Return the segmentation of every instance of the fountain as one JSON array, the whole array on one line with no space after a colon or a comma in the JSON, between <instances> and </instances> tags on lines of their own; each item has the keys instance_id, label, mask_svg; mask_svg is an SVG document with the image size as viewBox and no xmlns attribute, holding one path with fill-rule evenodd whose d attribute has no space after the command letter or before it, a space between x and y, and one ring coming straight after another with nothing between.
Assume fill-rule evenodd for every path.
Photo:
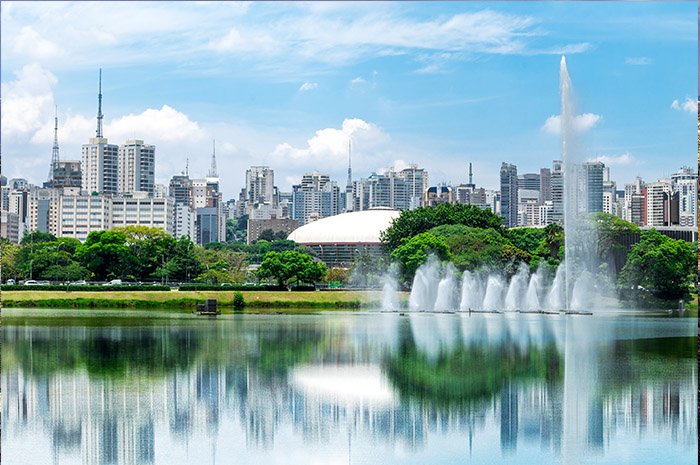
<instances>
[{"instance_id":1,"label":"fountain","mask_svg":"<svg viewBox=\"0 0 700 465\"><path fill-rule=\"evenodd\" d=\"M543 265L532 276L526 263L520 263L517 273L508 281L501 273L484 273L465 271L461 278L461 288L456 268L451 264L441 265L434 256L418 268L414 278L408 306L411 311L432 312L466 311L509 312L519 311L532 312L553 311L579 312L591 308L605 287L596 280L598 271L597 232L586 213L588 208L583 165L576 150L572 86L564 56L560 63L561 151L563 163L563 213L565 241L565 258L557 269L552 284L547 288L545 281L546 275ZM397 304L389 297L396 294L395 278L390 279L385 286L384 310L394 310Z\"/></svg>"}]
</instances>

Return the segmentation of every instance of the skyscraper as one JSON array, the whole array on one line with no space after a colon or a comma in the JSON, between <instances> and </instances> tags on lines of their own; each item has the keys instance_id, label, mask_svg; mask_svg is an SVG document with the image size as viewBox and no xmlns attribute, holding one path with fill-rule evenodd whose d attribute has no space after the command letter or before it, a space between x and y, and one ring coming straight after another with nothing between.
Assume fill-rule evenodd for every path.
<instances>
[{"instance_id":1,"label":"skyscraper","mask_svg":"<svg viewBox=\"0 0 700 465\"><path fill-rule=\"evenodd\" d=\"M585 211L588 213L599 212L603 212L603 182L605 166L602 162L585 162L583 165L583 176L585 176L585 191L586 207Z\"/></svg>"},{"instance_id":2,"label":"skyscraper","mask_svg":"<svg viewBox=\"0 0 700 465\"><path fill-rule=\"evenodd\" d=\"M540 203L544 205L544 202L552 200L552 187L551 172L549 168L540 168Z\"/></svg>"},{"instance_id":3,"label":"skyscraper","mask_svg":"<svg viewBox=\"0 0 700 465\"><path fill-rule=\"evenodd\" d=\"M501 215L504 219L504 224L508 227L516 227L518 222L518 183L517 166L503 162L500 172L501 200Z\"/></svg>"},{"instance_id":4,"label":"skyscraper","mask_svg":"<svg viewBox=\"0 0 700 465\"><path fill-rule=\"evenodd\" d=\"M108 144L107 138L103 137L102 130L102 119L103 117L101 107L102 98L101 89L101 69L100 71L97 124L96 137L89 139L89 143L82 146L82 189L91 193L93 192L111 194L117 194L118 190L118 158L119 146Z\"/></svg>"},{"instance_id":5,"label":"skyscraper","mask_svg":"<svg viewBox=\"0 0 700 465\"><path fill-rule=\"evenodd\" d=\"M561 160L554 160L552 165L551 180L551 187L552 209L550 217L552 222L563 223L564 215L564 184L563 171L564 165Z\"/></svg>"},{"instance_id":6,"label":"skyscraper","mask_svg":"<svg viewBox=\"0 0 700 465\"><path fill-rule=\"evenodd\" d=\"M153 197L155 178L154 174L155 166L155 146L144 144L144 140L127 140L126 143L119 148L118 157L118 190L120 193L135 192L146 192Z\"/></svg>"}]
</instances>

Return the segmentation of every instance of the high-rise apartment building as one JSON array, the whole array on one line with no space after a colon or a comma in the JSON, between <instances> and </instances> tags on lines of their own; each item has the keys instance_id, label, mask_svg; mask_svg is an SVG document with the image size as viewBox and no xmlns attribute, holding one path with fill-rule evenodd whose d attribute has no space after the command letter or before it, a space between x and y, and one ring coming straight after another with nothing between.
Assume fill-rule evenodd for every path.
<instances>
[{"instance_id":1,"label":"high-rise apartment building","mask_svg":"<svg viewBox=\"0 0 700 465\"><path fill-rule=\"evenodd\" d=\"M544 202L552 200L552 189L551 170L548 168L540 168L540 186L539 190L540 194L540 204L544 204Z\"/></svg>"},{"instance_id":2,"label":"high-rise apartment building","mask_svg":"<svg viewBox=\"0 0 700 465\"><path fill-rule=\"evenodd\" d=\"M512 228L517 226L518 222L518 183L517 166L504 162L501 167L500 174L501 208L501 215L504 219L504 224L508 227Z\"/></svg>"},{"instance_id":3,"label":"high-rise apartment building","mask_svg":"<svg viewBox=\"0 0 700 465\"><path fill-rule=\"evenodd\" d=\"M270 168L266 166L251 166L246 172L246 202L249 206L248 211L256 204L263 203L274 204L274 171Z\"/></svg>"},{"instance_id":4,"label":"high-rise apartment building","mask_svg":"<svg viewBox=\"0 0 700 465\"><path fill-rule=\"evenodd\" d=\"M53 188L59 188L68 187L81 188L82 180L81 161L74 161L64 160L53 163Z\"/></svg>"},{"instance_id":5,"label":"high-rise apartment building","mask_svg":"<svg viewBox=\"0 0 700 465\"><path fill-rule=\"evenodd\" d=\"M118 149L118 191L122 193L145 192L153 197L154 191L155 177L154 173L155 167L155 146L146 144L145 145L143 140L128 140Z\"/></svg>"},{"instance_id":6,"label":"high-rise apartment building","mask_svg":"<svg viewBox=\"0 0 700 465\"><path fill-rule=\"evenodd\" d=\"M55 188L38 188L30 190L27 197L28 201L28 205L27 212L28 216L27 221L29 231L37 230L58 236L58 207L60 190Z\"/></svg>"},{"instance_id":7,"label":"high-rise apartment building","mask_svg":"<svg viewBox=\"0 0 700 465\"><path fill-rule=\"evenodd\" d=\"M409 190L410 201L409 208L417 208L424 195L425 190L429 187L429 173L422 168L418 168L417 164L412 164L408 167L396 173L396 178L407 182Z\"/></svg>"},{"instance_id":8,"label":"high-rise apartment building","mask_svg":"<svg viewBox=\"0 0 700 465\"><path fill-rule=\"evenodd\" d=\"M603 182L605 166L602 162L585 162L582 166L582 170L581 174L584 180L584 191L582 199L585 199L585 212L589 213L598 212L603 212Z\"/></svg>"},{"instance_id":9,"label":"high-rise apartment building","mask_svg":"<svg viewBox=\"0 0 700 465\"><path fill-rule=\"evenodd\" d=\"M393 170L389 170L382 175L374 174L355 183L353 194L355 199L355 211L367 210L371 208L384 207L399 210L406 210L410 208L411 201L410 197L411 189L407 181L398 178Z\"/></svg>"},{"instance_id":10,"label":"high-rise apartment building","mask_svg":"<svg viewBox=\"0 0 700 465\"><path fill-rule=\"evenodd\" d=\"M670 179L660 179L655 182L646 183L646 225L653 227L669 225L670 220L669 199L672 189L672 183Z\"/></svg>"},{"instance_id":11,"label":"high-rise apartment building","mask_svg":"<svg viewBox=\"0 0 700 465\"><path fill-rule=\"evenodd\" d=\"M687 167L682 167L679 171L671 175L671 179L673 184L673 190L678 194L679 210L679 226L692 227L698 225L698 210L697 206L698 192L698 176L696 172Z\"/></svg>"},{"instance_id":12,"label":"high-rise apartment building","mask_svg":"<svg viewBox=\"0 0 700 465\"><path fill-rule=\"evenodd\" d=\"M551 178L551 186L552 208L550 218L552 222L563 223L564 215L564 163L560 160L554 160L552 165Z\"/></svg>"},{"instance_id":13,"label":"high-rise apartment building","mask_svg":"<svg viewBox=\"0 0 700 465\"><path fill-rule=\"evenodd\" d=\"M310 173L306 173L302 178L301 184L293 186L292 201L291 218L297 220L299 226L306 224L311 218L318 219L335 215L341 212L344 207L340 190L336 182L331 180L327 174L320 174L317 170Z\"/></svg>"}]
</instances>

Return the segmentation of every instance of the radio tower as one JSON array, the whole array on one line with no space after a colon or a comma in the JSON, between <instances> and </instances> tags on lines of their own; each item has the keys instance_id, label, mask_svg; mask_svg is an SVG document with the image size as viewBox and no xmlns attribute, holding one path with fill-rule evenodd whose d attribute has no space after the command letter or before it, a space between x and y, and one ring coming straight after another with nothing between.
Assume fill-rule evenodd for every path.
<instances>
[{"instance_id":1,"label":"radio tower","mask_svg":"<svg viewBox=\"0 0 700 465\"><path fill-rule=\"evenodd\" d=\"M54 169L56 165L59 161L59 149L57 136L58 126L57 109L56 105L55 114L54 141L53 143L51 164L48 179L49 182L53 182Z\"/></svg>"},{"instance_id":2,"label":"radio tower","mask_svg":"<svg viewBox=\"0 0 700 465\"><path fill-rule=\"evenodd\" d=\"M101 67L99 73L99 82L98 105L97 123L96 138L102 138L102 123L103 115L101 109L102 94L101 93Z\"/></svg>"},{"instance_id":3,"label":"radio tower","mask_svg":"<svg viewBox=\"0 0 700 465\"><path fill-rule=\"evenodd\" d=\"M208 177L218 177L215 154L215 140L213 140L213 149L211 166L210 170L208 174Z\"/></svg>"}]
</instances>

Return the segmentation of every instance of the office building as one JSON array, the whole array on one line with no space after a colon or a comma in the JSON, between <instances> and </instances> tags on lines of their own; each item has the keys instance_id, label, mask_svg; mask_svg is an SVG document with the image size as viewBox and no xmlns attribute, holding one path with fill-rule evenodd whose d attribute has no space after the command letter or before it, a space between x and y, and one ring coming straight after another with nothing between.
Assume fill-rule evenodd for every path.
<instances>
[{"instance_id":1,"label":"office building","mask_svg":"<svg viewBox=\"0 0 700 465\"><path fill-rule=\"evenodd\" d=\"M118 149L118 189L119 193L145 192L153 197L154 191L155 177L154 173L155 167L155 146L146 144L145 145L143 140L128 140Z\"/></svg>"},{"instance_id":2,"label":"office building","mask_svg":"<svg viewBox=\"0 0 700 465\"><path fill-rule=\"evenodd\" d=\"M504 223L508 228L516 227L518 223L518 181L517 168L515 165L503 162L500 172L501 215L504 219Z\"/></svg>"}]
</instances>

